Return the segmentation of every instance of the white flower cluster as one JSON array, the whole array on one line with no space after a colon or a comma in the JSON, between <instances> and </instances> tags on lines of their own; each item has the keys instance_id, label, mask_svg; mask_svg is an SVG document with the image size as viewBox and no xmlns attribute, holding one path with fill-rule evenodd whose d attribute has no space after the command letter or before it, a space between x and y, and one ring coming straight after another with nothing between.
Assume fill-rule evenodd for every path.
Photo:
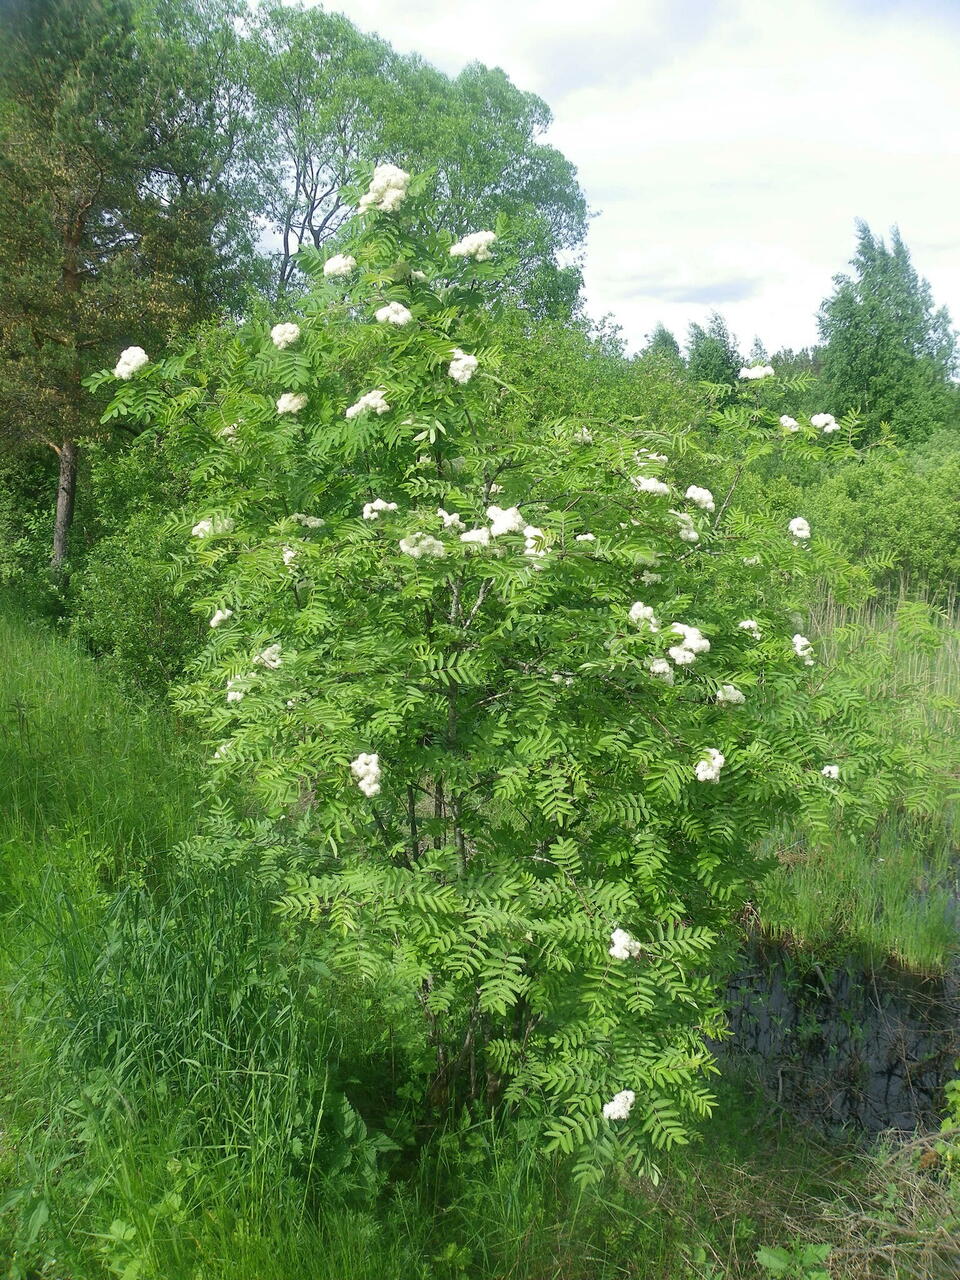
<instances>
[{"instance_id":1,"label":"white flower cluster","mask_svg":"<svg viewBox=\"0 0 960 1280\"><path fill-rule=\"evenodd\" d=\"M746 619L738 622L738 629L748 632L753 638L759 640L761 637L761 632L758 623L752 619Z\"/></svg>"},{"instance_id":2,"label":"white flower cluster","mask_svg":"<svg viewBox=\"0 0 960 1280\"><path fill-rule=\"evenodd\" d=\"M814 663L812 643L808 639L799 633L793 636L792 643L795 654L802 659L807 666L812 666Z\"/></svg>"},{"instance_id":3,"label":"white flower cluster","mask_svg":"<svg viewBox=\"0 0 960 1280\"><path fill-rule=\"evenodd\" d=\"M442 520L444 528L465 529L465 524L458 513L451 513L442 508L438 508L436 514Z\"/></svg>"},{"instance_id":4,"label":"white flower cluster","mask_svg":"<svg viewBox=\"0 0 960 1280\"><path fill-rule=\"evenodd\" d=\"M636 451L634 455L638 465L646 465L652 463L667 463L669 459L666 455L655 452L645 448L641 448Z\"/></svg>"},{"instance_id":5,"label":"white flower cluster","mask_svg":"<svg viewBox=\"0 0 960 1280\"><path fill-rule=\"evenodd\" d=\"M217 609L210 619L209 626L214 629L219 627L223 623L233 616L233 610L226 608Z\"/></svg>"},{"instance_id":6,"label":"white flower cluster","mask_svg":"<svg viewBox=\"0 0 960 1280\"><path fill-rule=\"evenodd\" d=\"M821 413L811 416L810 422L813 426L820 429L823 434L829 434L840 430L840 424L837 423L833 415L828 413Z\"/></svg>"},{"instance_id":7,"label":"white flower cluster","mask_svg":"<svg viewBox=\"0 0 960 1280\"><path fill-rule=\"evenodd\" d=\"M337 254L328 259L324 264L323 273L325 277L342 277L350 274L357 266L356 260L352 255Z\"/></svg>"},{"instance_id":8,"label":"white flower cluster","mask_svg":"<svg viewBox=\"0 0 960 1280\"><path fill-rule=\"evenodd\" d=\"M525 525L522 531L525 539L524 554L529 557L543 558L547 556L549 550L544 546L545 534L543 530L535 526Z\"/></svg>"},{"instance_id":9,"label":"white flower cluster","mask_svg":"<svg viewBox=\"0 0 960 1280\"><path fill-rule=\"evenodd\" d=\"M758 566L761 562L760 556L754 555L755 556L745 557L741 560L743 564L748 567L753 567Z\"/></svg>"},{"instance_id":10,"label":"white flower cluster","mask_svg":"<svg viewBox=\"0 0 960 1280\"><path fill-rule=\"evenodd\" d=\"M648 669L652 677L660 680L669 685L673 685L675 681L674 671L669 662L665 659L661 657L654 657L649 660L648 665Z\"/></svg>"},{"instance_id":11,"label":"white flower cluster","mask_svg":"<svg viewBox=\"0 0 960 1280\"><path fill-rule=\"evenodd\" d=\"M491 539L491 532L489 528L485 527L479 527L465 532L460 535L460 540L465 543L470 543L488 546Z\"/></svg>"},{"instance_id":12,"label":"white flower cluster","mask_svg":"<svg viewBox=\"0 0 960 1280\"><path fill-rule=\"evenodd\" d=\"M191 530L192 536L204 538L232 532L235 526L232 518L220 516L214 516L198 522Z\"/></svg>"},{"instance_id":13,"label":"white flower cluster","mask_svg":"<svg viewBox=\"0 0 960 1280\"><path fill-rule=\"evenodd\" d=\"M574 541L581 542L596 542L596 536L592 533L587 532L576 536Z\"/></svg>"},{"instance_id":14,"label":"white flower cluster","mask_svg":"<svg viewBox=\"0 0 960 1280\"><path fill-rule=\"evenodd\" d=\"M717 783L721 770L725 763L725 757L720 751L714 748L707 748L705 757L698 762L695 767L695 777L702 782Z\"/></svg>"},{"instance_id":15,"label":"white flower cluster","mask_svg":"<svg viewBox=\"0 0 960 1280\"><path fill-rule=\"evenodd\" d=\"M670 630L681 636L681 644L668 648L668 654L675 664L679 666L691 665L699 654L710 651L710 642L697 627L693 627L678 623L671 624Z\"/></svg>"},{"instance_id":16,"label":"white flower cluster","mask_svg":"<svg viewBox=\"0 0 960 1280\"><path fill-rule=\"evenodd\" d=\"M396 503L389 503L380 498L376 498L371 502L364 504L362 511L362 518L365 520L374 520L378 519L381 512L391 512L396 511L398 507Z\"/></svg>"},{"instance_id":17,"label":"white flower cluster","mask_svg":"<svg viewBox=\"0 0 960 1280\"><path fill-rule=\"evenodd\" d=\"M839 766L835 764L829 764L824 766L823 766L820 772L826 778L832 780L839 780L840 773Z\"/></svg>"},{"instance_id":18,"label":"white flower cluster","mask_svg":"<svg viewBox=\"0 0 960 1280\"><path fill-rule=\"evenodd\" d=\"M360 789L366 796L371 798L380 793L380 777L381 773L378 754L362 753L351 763L350 767Z\"/></svg>"},{"instance_id":19,"label":"white flower cluster","mask_svg":"<svg viewBox=\"0 0 960 1280\"><path fill-rule=\"evenodd\" d=\"M811 535L810 527L805 518L798 517L793 519L789 522L788 529L793 538L798 541L808 540Z\"/></svg>"},{"instance_id":20,"label":"white flower cluster","mask_svg":"<svg viewBox=\"0 0 960 1280\"><path fill-rule=\"evenodd\" d=\"M478 231L465 236L450 248L449 255L455 257L470 257L477 261L486 261L492 258L491 248L497 239L496 234L490 231Z\"/></svg>"},{"instance_id":21,"label":"white flower cluster","mask_svg":"<svg viewBox=\"0 0 960 1280\"><path fill-rule=\"evenodd\" d=\"M641 476L631 477L631 482L638 491L651 494L655 496L667 496L670 492L670 486L654 477Z\"/></svg>"},{"instance_id":22,"label":"white flower cluster","mask_svg":"<svg viewBox=\"0 0 960 1280\"><path fill-rule=\"evenodd\" d=\"M669 512L677 517L679 535L681 540L686 542L693 543L698 542L700 537L699 533L694 525L692 517L688 513L672 510Z\"/></svg>"},{"instance_id":23,"label":"white flower cluster","mask_svg":"<svg viewBox=\"0 0 960 1280\"><path fill-rule=\"evenodd\" d=\"M217 433L220 438L231 439L235 438L237 430L239 424L235 422L224 425Z\"/></svg>"},{"instance_id":24,"label":"white flower cluster","mask_svg":"<svg viewBox=\"0 0 960 1280\"><path fill-rule=\"evenodd\" d=\"M476 371L479 362L475 356L464 353L460 348L454 348L453 357L450 363L448 372L450 377L460 384L468 383Z\"/></svg>"},{"instance_id":25,"label":"white flower cluster","mask_svg":"<svg viewBox=\"0 0 960 1280\"><path fill-rule=\"evenodd\" d=\"M617 1093L612 1100L604 1104L602 1111L604 1118L608 1120L624 1120L628 1118L635 1101L635 1092L628 1089Z\"/></svg>"},{"instance_id":26,"label":"white flower cluster","mask_svg":"<svg viewBox=\"0 0 960 1280\"><path fill-rule=\"evenodd\" d=\"M226 701L228 704L238 702L245 696L246 688L245 689L246 680L250 677L235 677L227 679L226 690Z\"/></svg>"},{"instance_id":27,"label":"white flower cluster","mask_svg":"<svg viewBox=\"0 0 960 1280\"><path fill-rule=\"evenodd\" d=\"M275 346L281 350L291 345L299 339L301 330L296 323L281 323L274 326L271 330L270 336Z\"/></svg>"},{"instance_id":28,"label":"white flower cluster","mask_svg":"<svg viewBox=\"0 0 960 1280\"><path fill-rule=\"evenodd\" d=\"M119 379L128 380L150 361L146 352L140 346L132 346L122 351L114 371L114 376Z\"/></svg>"},{"instance_id":29,"label":"white flower cluster","mask_svg":"<svg viewBox=\"0 0 960 1280\"><path fill-rule=\"evenodd\" d=\"M274 670L280 667L282 663L282 657L281 646L278 642L265 649L254 657L253 662L256 665L260 665L268 669Z\"/></svg>"},{"instance_id":30,"label":"white flower cluster","mask_svg":"<svg viewBox=\"0 0 960 1280\"><path fill-rule=\"evenodd\" d=\"M282 549L282 556L283 564L287 567L292 566L299 553L299 549L286 545Z\"/></svg>"},{"instance_id":31,"label":"white flower cluster","mask_svg":"<svg viewBox=\"0 0 960 1280\"><path fill-rule=\"evenodd\" d=\"M798 421L788 415L781 415L780 420L779 418L780 425L786 428L791 432L796 432L800 429L800 425Z\"/></svg>"},{"instance_id":32,"label":"white flower cluster","mask_svg":"<svg viewBox=\"0 0 960 1280\"><path fill-rule=\"evenodd\" d=\"M361 199L358 206L360 213L375 208L385 212L391 212L397 208L406 197L411 175L391 164L383 164L376 166L368 192Z\"/></svg>"},{"instance_id":33,"label":"white flower cluster","mask_svg":"<svg viewBox=\"0 0 960 1280\"><path fill-rule=\"evenodd\" d=\"M399 302L393 301L376 311L375 317L378 322L402 326L407 324L414 319L409 309Z\"/></svg>"},{"instance_id":34,"label":"white flower cluster","mask_svg":"<svg viewBox=\"0 0 960 1280\"><path fill-rule=\"evenodd\" d=\"M593 443L593 437L588 428L584 427L573 433L573 442L580 444L588 445Z\"/></svg>"},{"instance_id":35,"label":"white flower cluster","mask_svg":"<svg viewBox=\"0 0 960 1280\"><path fill-rule=\"evenodd\" d=\"M731 684L723 684L718 690L715 696L716 703L723 704L737 705L745 703L745 697L744 693Z\"/></svg>"},{"instance_id":36,"label":"white flower cluster","mask_svg":"<svg viewBox=\"0 0 960 1280\"><path fill-rule=\"evenodd\" d=\"M276 407L278 415L291 414L296 414L305 407L308 401L308 396L303 393L292 393L288 392L281 395L276 402Z\"/></svg>"},{"instance_id":37,"label":"white flower cluster","mask_svg":"<svg viewBox=\"0 0 960 1280\"><path fill-rule=\"evenodd\" d=\"M399 541L399 548L401 552L415 559L425 556L440 558L446 556L446 549L441 541L422 531L418 531Z\"/></svg>"},{"instance_id":38,"label":"white flower cluster","mask_svg":"<svg viewBox=\"0 0 960 1280\"><path fill-rule=\"evenodd\" d=\"M713 512L715 509L715 503L712 493L707 489L692 485L687 490L684 496L688 500L707 512Z\"/></svg>"},{"instance_id":39,"label":"white flower cluster","mask_svg":"<svg viewBox=\"0 0 960 1280\"><path fill-rule=\"evenodd\" d=\"M490 522L490 535L494 538L508 533L519 532L524 528L525 520L516 506L504 509L496 505L491 505L486 512L487 517Z\"/></svg>"},{"instance_id":40,"label":"white flower cluster","mask_svg":"<svg viewBox=\"0 0 960 1280\"><path fill-rule=\"evenodd\" d=\"M633 604L628 614L629 620L642 630L649 630L652 634L660 631L660 624L655 615L654 608L638 601Z\"/></svg>"},{"instance_id":41,"label":"white flower cluster","mask_svg":"<svg viewBox=\"0 0 960 1280\"><path fill-rule=\"evenodd\" d=\"M627 931L617 928L611 933L611 945L609 949L609 955L614 958L624 960L638 957L642 950L642 944L632 937Z\"/></svg>"},{"instance_id":42,"label":"white flower cluster","mask_svg":"<svg viewBox=\"0 0 960 1280\"><path fill-rule=\"evenodd\" d=\"M762 379L767 377L774 376L774 369L768 365L756 365L751 367L742 367L739 372L739 378L743 380L753 380Z\"/></svg>"},{"instance_id":43,"label":"white flower cluster","mask_svg":"<svg viewBox=\"0 0 960 1280\"><path fill-rule=\"evenodd\" d=\"M379 415L385 414L391 408L385 399L385 392L381 389L376 389L364 395L344 412L347 419L352 419L369 410Z\"/></svg>"},{"instance_id":44,"label":"white flower cluster","mask_svg":"<svg viewBox=\"0 0 960 1280\"><path fill-rule=\"evenodd\" d=\"M312 516L301 513L296 513L290 518L306 528L316 529L324 526L325 522L322 518Z\"/></svg>"},{"instance_id":45,"label":"white flower cluster","mask_svg":"<svg viewBox=\"0 0 960 1280\"><path fill-rule=\"evenodd\" d=\"M645 585L654 585L662 582L662 575L658 573L649 570L645 570L641 575L641 582Z\"/></svg>"}]
</instances>

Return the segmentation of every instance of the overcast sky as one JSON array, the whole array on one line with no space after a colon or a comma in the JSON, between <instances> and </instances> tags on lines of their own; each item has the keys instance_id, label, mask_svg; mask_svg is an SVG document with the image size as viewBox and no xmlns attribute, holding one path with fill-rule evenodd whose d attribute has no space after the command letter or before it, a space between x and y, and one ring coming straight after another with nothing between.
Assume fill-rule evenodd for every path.
<instances>
[{"instance_id":1,"label":"overcast sky","mask_svg":"<svg viewBox=\"0 0 960 1280\"><path fill-rule=\"evenodd\" d=\"M324 7L343 12L365 31L376 31L402 52L415 51L451 75L473 60L503 68L516 84L545 98L556 118L547 138L574 163L593 213L584 274L590 314L613 313L633 346L640 346L659 319L684 339L688 324L719 308L745 351L758 333L770 350L816 341L815 310L853 252L856 217L883 234L897 223L919 271L931 281L936 301L949 307L956 326L960 315L960 0L576 0L328 0Z\"/></svg>"}]
</instances>

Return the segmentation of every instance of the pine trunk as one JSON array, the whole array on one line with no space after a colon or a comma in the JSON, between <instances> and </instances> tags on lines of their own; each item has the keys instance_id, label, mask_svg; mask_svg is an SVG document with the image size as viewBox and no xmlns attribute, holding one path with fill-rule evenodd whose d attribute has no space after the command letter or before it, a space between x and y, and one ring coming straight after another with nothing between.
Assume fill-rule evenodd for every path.
<instances>
[{"instance_id":1,"label":"pine trunk","mask_svg":"<svg viewBox=\"0 0 960 1280\"><path fill-rule=\"evenodd\" d=\"M60 572L67 554L70 529L72 524L76 490L78 462L78 448L76 440L64 440L59 451L59 475L51 568L56 572Z\"/></svg>"}]
</instances>

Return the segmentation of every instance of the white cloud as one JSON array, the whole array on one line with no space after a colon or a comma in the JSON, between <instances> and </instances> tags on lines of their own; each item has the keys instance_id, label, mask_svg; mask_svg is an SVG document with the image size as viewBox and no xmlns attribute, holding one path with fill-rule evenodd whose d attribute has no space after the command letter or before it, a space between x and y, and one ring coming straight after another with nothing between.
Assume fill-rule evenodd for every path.
<instances>
[{"instance_id":1,"label":"white cloud","mask_svg":"<svg viewBox=\"0 0 960 1280\"><path fill-rule=\"evenodd\" d=\"M953 0L917 0L909 6L878 0L799 0L782 8L763 0L594 0L593 4L491 0L481 10L456 0L340 0L338 7L364 30L376 30L403 52L416 51L451 74L475 59L504 69L517 85L544 95L556 117L547 139L573 161L596 217L591 225L586 264L587 298L593 314L613 313L636 346L660 319L684 338L688 323L721 308L745 349L758 332L768 347L807 345L816 339L815 310L854 249L854 219L863 218L881 235L897 222L919 271L930 279L936 299L960 322L960 276L954 214L960 195L959 76L960 6Z\"/></svg>"}]
</instances>

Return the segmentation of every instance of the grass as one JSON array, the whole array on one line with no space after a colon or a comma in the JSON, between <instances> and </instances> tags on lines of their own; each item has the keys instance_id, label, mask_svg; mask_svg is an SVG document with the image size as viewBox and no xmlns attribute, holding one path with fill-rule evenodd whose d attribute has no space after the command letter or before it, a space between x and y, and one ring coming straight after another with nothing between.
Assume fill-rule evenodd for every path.
<instances>
[{"instance_id":1,"label":"grass","mask_svg":"<svg viewBox=\"0 0 960 1280\"><path fill-rule=\"evenodd\" d=\"M284 930L241 864L213 872L181 868L170 850L193 828L194 763L190 745L155 707L147 711L108 684L79 649L20 617L0 620L8 660L0 679L0 1261L12 1280L578 1280L763 1280L760 1246L796 1253L809 1241L833 1246L836 1280L902 1276L951 1277L957 1203L947 1184L917 1173L915 1156L898 1166L822 1142L771 1110L756 1090L730 1079L720 1081L718 1112L693 1145L669 1154L659 1187L614 1173L600 1189L579 1192L561 1161L545 1158L519 1125L463 1115L426 1131L412 1124L399 1098L416 1073L416 1053L384 1002L331 983L296 935Z\"/></svg>"},{"instance_id":2,"label":"grass","mask_svg":"<svg viewBox=\"0 0 960 1280\"><path fill-rule=\"evenodd\" d=\"M916 733L920 752L935 752L943 774L936 783L934 809L893 803L871 832L858 839L836 833L815 835L798 828L773 834L768 845L780 865L761 888L757 906L766 933L820 950L854 950L875 963L890 960L921 973L941 973L955 956L960 938L960 818L956 746L960 689L960 607L955 599L937 608L902 601L874 601L857 609L844 608L826 597L811 621L820 656L826 666L865 654L861 685L878 708L890 707L887 730L892 740Z\"/></svg>"}]
</instances>

